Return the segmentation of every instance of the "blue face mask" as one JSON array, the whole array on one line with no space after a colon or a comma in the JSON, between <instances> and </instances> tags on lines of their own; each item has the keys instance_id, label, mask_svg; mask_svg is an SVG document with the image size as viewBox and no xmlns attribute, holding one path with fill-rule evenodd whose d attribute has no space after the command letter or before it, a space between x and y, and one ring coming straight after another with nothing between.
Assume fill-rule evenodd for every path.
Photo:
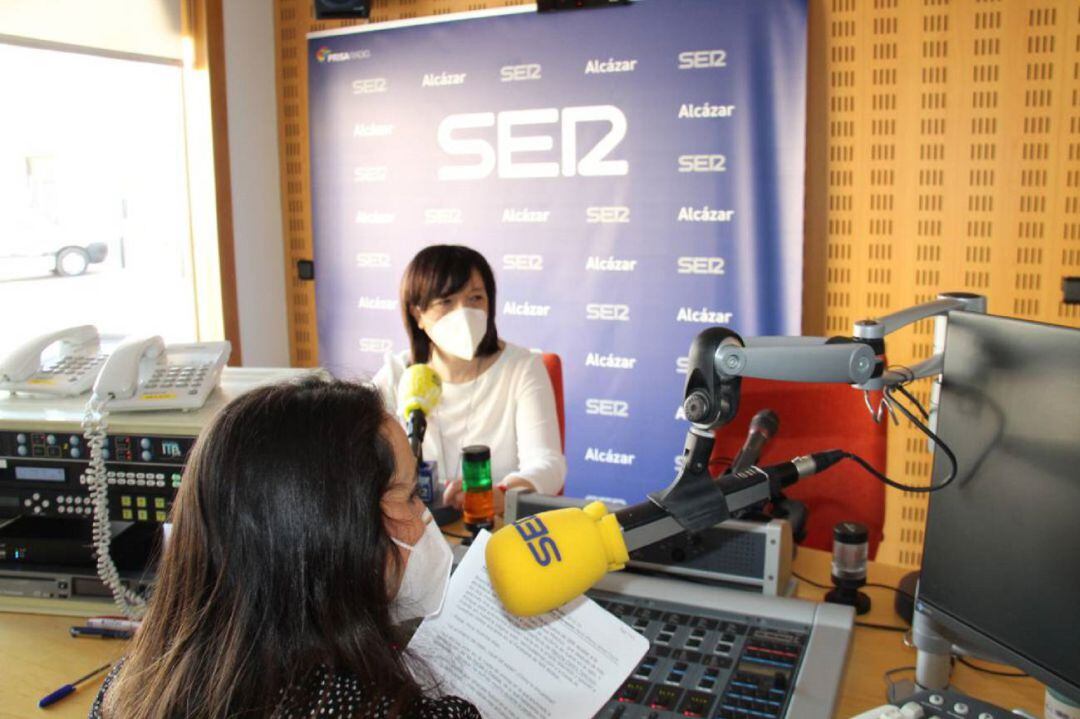
<instances>
[{"instance_id":1,"label":"blue face mask","mask_svg":"<svg viewBox=\"0 0 1080 719\"><path fill-rule=\"evenodd\" d=\"M447 592L452 561L452 552L429 511L424 512L425 528L423 536L415 544L410 545L392 537L393 542L409 553L399 589L391 604L391 619L398 624L412 619L433 616L441 610Z\"/></svg>"}]
</instances>

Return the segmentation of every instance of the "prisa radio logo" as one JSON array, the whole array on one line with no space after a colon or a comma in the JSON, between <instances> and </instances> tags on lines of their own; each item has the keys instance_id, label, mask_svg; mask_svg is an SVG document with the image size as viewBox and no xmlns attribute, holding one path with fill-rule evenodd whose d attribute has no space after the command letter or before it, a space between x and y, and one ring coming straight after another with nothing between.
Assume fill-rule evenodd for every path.
<instances>
[{"instance_id":1,"label":"prisa radio logo","mask_svg":"<svg viewBox=\"0 0 1080 719\"><path fill-rule=\"evenodd\" d=\"M316 59L319 63L329 63L346 62L352 60L363 60L371 57L371 51L366 49L348 52L333 52L327 46L322 46L317 50L315 55Z\"/></svg>"}]
</instances>

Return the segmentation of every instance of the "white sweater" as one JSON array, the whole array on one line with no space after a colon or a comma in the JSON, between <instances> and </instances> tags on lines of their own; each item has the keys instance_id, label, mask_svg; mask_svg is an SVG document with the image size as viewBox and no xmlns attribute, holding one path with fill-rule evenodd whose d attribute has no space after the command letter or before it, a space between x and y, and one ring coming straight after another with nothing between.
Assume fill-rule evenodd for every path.
<instances>
[{"instance_id":1,"label":"white sweater","mask_svg":"<svg viewBox=\"0 0 1080 719\"><path fill-rule=\"evenodd\" d=\"M483 444L491 449L492 480L496 485L509 475L518 476L531 482L539 493L556 494L563 486L566 473L566 462L562 451L553 388L540 356L507 342L501 354L476 380L460 383L443 382L442 398L429 417L427 431L423 445L424 460L438 460L440 482L461 477L461 449L472 444ZM372 381L382 394L389 413L396 414L398 385L409 354L404 352L397 355L387 354L385 363Z\"/></svg>"}]
</instances>

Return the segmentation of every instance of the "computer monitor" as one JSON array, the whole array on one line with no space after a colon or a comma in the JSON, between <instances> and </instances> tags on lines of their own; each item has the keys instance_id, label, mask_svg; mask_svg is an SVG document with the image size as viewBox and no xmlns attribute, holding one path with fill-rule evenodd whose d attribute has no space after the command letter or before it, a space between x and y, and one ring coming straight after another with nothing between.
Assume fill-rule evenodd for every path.
<instances>
[{"instance_id":1,"label":"computer monitor","mask_svg":"<svg viewBox=\"0 0 1080 719\"><path fill-rule=\"evenodd\" d=\"M956 455L960 472L950 486L931 494L917 606L954 644L973 648L1030 673L1035 678L1070 697L1080 697L1080 637L1076 629L1080 611L1080 330L986 315L957 312L949 315L937 427L938 434ZM941 450L935 451L934 482L942 482L950 466Z\"/></svg>"}]
</instances>

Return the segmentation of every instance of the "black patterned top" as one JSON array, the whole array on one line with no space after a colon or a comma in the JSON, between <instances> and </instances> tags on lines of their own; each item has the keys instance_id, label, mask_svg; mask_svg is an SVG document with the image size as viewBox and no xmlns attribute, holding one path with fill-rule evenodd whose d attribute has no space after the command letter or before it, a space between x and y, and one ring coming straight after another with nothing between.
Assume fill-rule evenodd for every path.
<instances>
[{"instance_id":1,"label":"black patterned top","mask_svg":"<svg viewBox=\"0 0 1080 719\"><path fill-rule=\"evenodd\" d=\"M320 719L327 717L386 719L391 716L392 701L385 697L372 697L362 689L358 680L352 676L317 670L310 675L304 685L282 692L282 700L271 715L273 719L294 719L316 717ZM469 702L454 695L436 698L423 698L403 716L407 719L482 719L479 711ZM107 676L90 710L89 719L102 719L101 708L104 697L122 664L121 661ZM301 706L292 695L319 697L316 702Z\"/></svg>"}]
</instances>

